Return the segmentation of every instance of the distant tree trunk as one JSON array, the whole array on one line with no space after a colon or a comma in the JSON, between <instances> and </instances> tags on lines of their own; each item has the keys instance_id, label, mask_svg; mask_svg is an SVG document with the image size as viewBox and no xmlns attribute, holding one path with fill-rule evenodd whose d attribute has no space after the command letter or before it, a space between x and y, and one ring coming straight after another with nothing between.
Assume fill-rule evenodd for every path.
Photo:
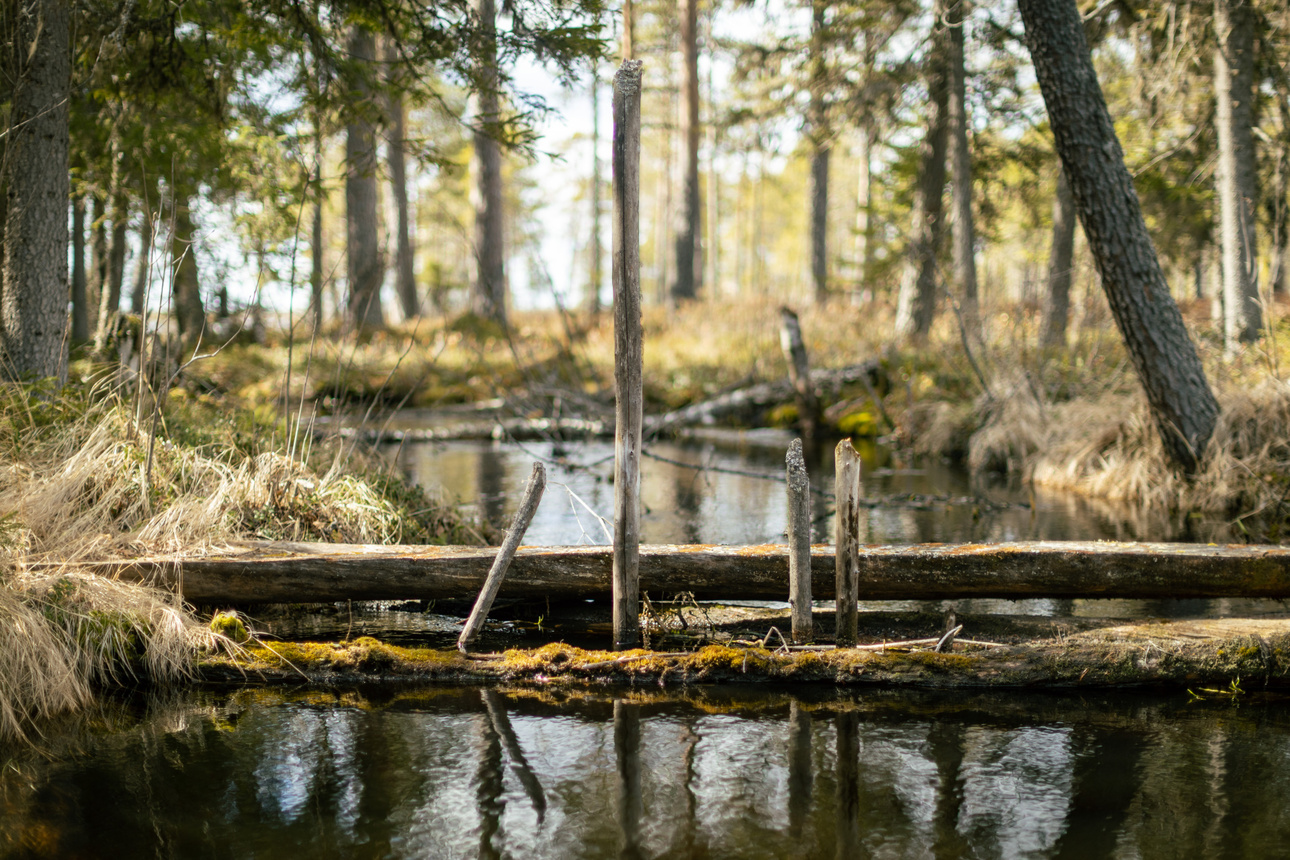
<instances>
[{"instance_id":1,"label":"distant tree trunk","mask_svg":"<svg viewBox=\"0 0 1290 860\"><path fill-rule=\"evenodd\" d=\"M828 182L831 145L826 103L827 72L825 50L827 0L813 0L809 65L810 85L810 101L808 109L809 139L811 148L810 219L811 263L814 300L818 305L828 301L828 256L827 239L828 217Z\"/></svg>"},{"instance_id":2,"label":"distant tree trunk","mask_svg":"<svg viewBox=\"0 0 1290 860\"><path fill-rule=\"evenodd\" d=\"M927 107L927 129L920 147L920 174L915 193L908 257L899 292L896 325L897 335L918 341L926 337L934 320L937 285L937 258L943 235L943 192L945 183L949 93L944 14L936 14L931 47L925 60L929 100ZM937 9L943 8L938 0Z\"/></svg>"},{"instance_id":3,"label":"distant tree trunk","mask_svg":"<svg viewBox=\"0 0 1290 860\"><path fill-rule=\"evenodd\" d=\"M150 276L152 244L154 239L154 227L152 214L145 209L142 212L141 225L139 238L140 244L140 250L136 265L134 281L131 294L131 313L140 314L144 313Z\"/></svg>"},{"instance_id":4,"label":"distant tree trunk","mask_svg":"<svg viewBox=\"0 0 1290 860\"><path fill-rule=\"evenodd\" d=\"M11 51L8 73L10 112L5 154L7 163L3 271L0 278L0 354L3 358L3 373L13 378L54 377L61 383L66 381L69 286L68 259L69 152L70 34L70 4L65 0L35 0L10 6L16 20L16 41L4 50Z\"/></svg>"},{"instance_id":5,"label":"distant tree trunk","mask_svg":"<svg viewBox=\"0 0 1290 860\"><path fill-rule=\"evenodd\" d=\"M414 276L414 256L410 227L405 154L405 112L402 94L396 89L397 81L393 81L388 97L387 109L389 124L387 135L387 161L390 172L390 185L396 211L396 256L395 260L396 290L404 320L420 315L420 304ZM387 41L386 52L387 75L391 75L398 61L397 51L391 41Z\"/></svg>"},{"instance_id":6,"label":"distant tree trunk","mask_svg":"<svg viewBox=\"0 0 1290 860\"><path fill-rule=\"evenodd\" d=\"M477 173L476 248L477 268L475 294L475 312L504 326L507 320L504 239L503 191L501 174L502 164L500 146L494 135L501 116L496 68L495 9L494 0L477 0L477 8L484 34L484 56L480 58L484 73L478 100L474 145Z\"/></svg>"},{"instance_id":7,"label":"distant tree trunk","mask_svg":"<svg viewBox=\"0 0 1290 860\"><path fill-rule=\"evenodd\" d=\"M324 320L324 264L323 207L325 198L322 182L322 139L321 112L315 114L314 131L314 165L312 183L313 200L311 234L311 267L310 278L312 323L315 332L320 331Z\"/></svg>"},{"instance_id":8,"label":"distant tree trunk","mask_svg":"<svg viewBox=\"0 0 1290 860\"><path fill-rule=\"evenodd\" d=\"M601 164L599 156L600 146L599 92L600 86L597 62L593 59L591 69L592 147L591 219L589 282L586 300L588 311L593 322L599 319L601 308L600 295L603 277L602 269L601 218Z\"/></svg>"},{"instance_id":9,"label":"distant tree trunk","mask_svg":"<svg viewBox=\"0 0 1290 860\"><path fill-rule=\"evenodd\" d=\"M1267 203L1273 245L1269 278L1272 292L1278 296L1286 292L1286 260L1287 246L1290 242L1290 209L1287 205L1287 198L1290 193L1290 99L1284 89L1278 88L1278 110L1280 121L1280 132L1277 143L1273 193Z\"/></svg>"},{"instance_id":10,"label":"distant tree trunk","mask_svg":"<svg viewBox=\"0 0 1290 860\"><path fill-rule=\"evenodd\" d=\"M108 201L102 193L96 193L91 197L90 218L90 267L88 275L86 303L88 331L97 331L98 312L103 291L108 288L109 274Z\"/></svg>"},{"instance_id":11,"label":"distant tree trunk","mask_svg":"<svg viewBox=\"0 0 1290 860\"><path fill-rule=\"evenodd\" d=\"M181 342L181 361L187 360L199 346L204 333L205 323L205 310L200 291L199 273L195 250L195 230L190 209L190 197L177 189L174 193L173 208L174 227L171 239L171 250L173 273L173 306Z\"/></svg>"},{"instance_id":12,"label":"distant tree trunk","mask_svg":"<svg viewBox=\"0 0 1290 860\"><path fill-rule=\"evenodd\" d=\"M119 157L114 164L110 197L110 213L112 224L109 243L107 282L101 292L95 338L95 352L101 352L106 344L112 326L119 311L124 284L125 259L127 246L128 205L122 181Z\"/></svg>"},{"instance_id":13,"label":"distant tree trunk","mask_svg":"<svg viewBox=\"0 0 1290 860\"><path fill-rule=\"evenodd\" d=\"M84 196L77 196L73 201L71 297L72 313L72 344L83 343L88 340L89 334L86 290L87 286L85 259L85 230L86 212Z\"/></svg>"},{"instance_id":14,"label":"distant tree trunk","mask_svg":"<svg viewBox=\"0 0 1290 860\"><path fill-rule=\"evenodd\" d=\"M713 35L713 22L716 12L716 4L709 4L707 9L705 46L709 54L706 85L709 108L708 137L708 170L707 199L705 216L706 226L706 237L703 256L708 268L707 282L711 296L716 296L721 289L720 246L719 234L721 213L720 200L720 184L717 171L719 125L713 116L712 105L716 104L712 58L715 47Z\"/></svg>"},{"instance_id":15,"label":"distant tree trunk","mask_svg":"<svg viewBox=\"0 0 1290 860\"><path fill-rule=\"evenodd\" d=\"M973 215L973 184L968 132L969 120L966 99L965 41L963 7L964 0L949 0L946 19L948 33L950 81L948 109L951 134L950 160L952 169L954 217L952 230L953 264L964 319L970 331L979 334L978 289L975 261L975 237Z\"/></svg>"},{"instance_id":16,"label":"distant tree trunk","mask_svg":"<svg viewBox=\"0 0 1290 860\"><path fill-rule=\"evenodd\" d=\"M1053 228L1046 296L1040 334L1040 345L1051 348L1065 345L1069 314L1069 297L1071 284L1076 215L1074 200L1064 170L1059 169L1053 208Z\"/></svg>"},{"instance_id":17,"label":"distant tree trunk","mask_svg":"<svg viewBox=\"0 0 1290 860\"><path fill-rule=\"evenodd\" d=\"M1252 133L1253 123L1254 26L1252 10L1246 0L1216 0L1214 25L1218 41L1215 57L1215 82L1219 152L1217 179L1222 223L1221 238L1223 259L1225 312L1224 331L1227 348L1232 349L1240 342L1254 341L1258 336L1260 324L1258 297L1256 229L1254 216L1257 197L1256 159Z\"/></svg>"},{"instance_id":18,"label":"distant tree trunk","mask_svg":"<svg viewBox=\"0 0 1290 860\"><path fill-rule=\"evenodd\" d=\"M380 295L383 276L379 238L378 219L375 133L372 122L358 112L349 121L346 132L346 157L347 163L346 192L348 311L355 326L380 330L385 325ZM376 63L375 36L363 26L353 25L349 31L348 46L351 58L370 65ZM370 89L365 82L355 81L353 96L355 102L371 100Z\"/></svg>"},{"instance_id":19,"label":"distant tree trunk","mask_svg":"<svg viewBox=\"0 0 1290 860\"><path fill-rule=\"evenodd\" d=\"M697 0L681 0L680 35L683 56L682 71L682 88L681 133L684 150L681 205L678 210L675 237L676 261L676 277L670 294L675 303L695 299L703 276L698 244L700 225L699 147L701 129L699 121L698 36Z\"/></svg>"},{"instance_id":20,"label":"distant tree trunk","mask_svg":"<svg viewBox=\"0 0 1290 860\"><path fill-rule=\"evenodd\" d=\"M872 169L872 121L867 115L858 122L856 133L857 183L857 200L854 242L854 263L857 297L865 290L871 289L870 279L872 268L873 246L871 173Z\"/></svg>"},{"instance_id":21,"label":"distant tree trunk","mask_svg":"<svg viewBox=\"0 0 1290 860\"><path fill-rule=\"evenodd\" d=\"M622 23L623 27L622 38L622 60L634 59L634 28L635 20L633 4L633 0L623 0L622 7Z\"/></svg>"},{"instance_id":22,"label":"distant tree trunk","mask_svg":"<svg viewBox=\"0 0 1290 860\"><path fill-rule=\"evenodd\" d=\"M1114 127L1099 86L1075 0L1019 0L1027 42L1055 138L1089 248L1096 263L1114 317L1139 376L1168 458L1185 471L1195 470L1213 432L1219 409L1157 260Z\"/></svg>"}]
</instances>

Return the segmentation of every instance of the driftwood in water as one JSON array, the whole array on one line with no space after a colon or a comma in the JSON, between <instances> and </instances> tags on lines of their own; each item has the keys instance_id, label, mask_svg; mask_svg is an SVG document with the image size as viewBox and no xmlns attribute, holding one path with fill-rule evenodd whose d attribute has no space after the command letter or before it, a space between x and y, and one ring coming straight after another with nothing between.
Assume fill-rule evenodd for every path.
<instances>
[{"instance_id":1,"label":"driftwood in water","mask_svg":"<svg viewBox=\"0 0 1290 860\"><path fill-rule=\"evenodd\" d=\"M861 600L997 597L1112 598L1290 598L1290 547L1090 542L1021 542L994 544L941 544L861 547L858 594ZM242 545L201 558L160 558L91 563L82 566L104 574L180 587L186 601L201 604L305 603L362 600L463 598L478 593L497 550L468 547L342 545L262 542ZM783 601L788 589L788 550L784 544L742 547L643 545L640 549L640 589L661 596L687 592L699 599L750 599ZM520 547L500 595L512 598L552 599L609 598L613 550L606 546ZM812 546L812 593L816 600L835 597L835 558L832 546Z\"/></svg>"}]
</instances>

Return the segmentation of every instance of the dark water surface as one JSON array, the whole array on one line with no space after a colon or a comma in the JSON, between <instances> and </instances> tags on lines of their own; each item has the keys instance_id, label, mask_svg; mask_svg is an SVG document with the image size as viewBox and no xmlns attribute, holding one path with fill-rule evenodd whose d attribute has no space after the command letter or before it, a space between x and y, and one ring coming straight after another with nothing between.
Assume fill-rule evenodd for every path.
<instances>
[{"instance_id":1,"label":"dark water surface","mask_svg":"<svg viewBox=\"0 0 1290 860\"><path fill-rule=\"evenodd\" d=\"M107 706L94 724L76 721L48 734L42 752L10 759L0 777L0 843L6 857L347 858L548 858L1125 857L1285 857L1290 833L1290 712L1281 701L1189 701L1187 694L1083 696L901 692L776 691L726 688L693 688L677 696L628 690L581 698L550 690L443 689L189 692L172 699Z\"/></svg>"}]
</instances>

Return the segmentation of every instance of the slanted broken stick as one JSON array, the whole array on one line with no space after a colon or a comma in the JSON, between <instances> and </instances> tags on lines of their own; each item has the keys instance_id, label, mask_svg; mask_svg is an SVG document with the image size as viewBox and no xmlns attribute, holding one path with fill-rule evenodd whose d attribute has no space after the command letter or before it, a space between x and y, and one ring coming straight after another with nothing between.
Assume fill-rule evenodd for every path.
<instances>
[{"instance_id":1,"label":"slanted broken stick","mask_svg":"<svg viewBox=\"0 0 1290 860\"><path fill-rule=\"evenodd\" d=\"M789 599L791 614L791 639L796 644L810 643L813 638L811 571L811 505L809 477L804 460L802 441L795 438L790 444L786 457L788 511Z\"/></svg>"},{"instance_id":2,"label":"slanted broken stick","mask_svg":"<svg viewBox=\"0 0 1290 860\"><path fill-rule=\"evenodd\" d=\"M546 483L545 469L539 461L534 464L531 476L526 486L519 509L491 567L457 644L459 650L465 653L480 631L504 578L506 572L518 548L540 502Z\"/></svg>"}]
</instances>

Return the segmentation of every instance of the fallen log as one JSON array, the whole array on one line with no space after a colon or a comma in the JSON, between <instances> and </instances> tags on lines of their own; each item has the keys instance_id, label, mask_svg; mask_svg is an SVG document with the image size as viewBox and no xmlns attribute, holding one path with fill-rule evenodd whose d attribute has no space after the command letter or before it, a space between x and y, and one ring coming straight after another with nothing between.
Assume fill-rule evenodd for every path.
<instances>
[{"instance_id":1,"label":"fallen log","mask_svg":"<svg viewBox=\"0 0 1290 860\"><path fill-rule=\"evenodd\" d=\"M994 544L943 544L866 546L860 549L859 594L860 600L995 598L1290 598L1290 547L1272 546L1089 542L1017 542ZM163 557L84 563L80 569L131 580L153 582L179 591L193 604L240 604L462 598L478 593L496 553L496 548L350 545L258 542L232 546L198 557ZM789 556L785 544L757 546L643 545L640 549L640 588L659 597L685 592L706 600L787 600ZM613 550L606 546L569 547L520 547L500 593L503 597L545 599L609 598ZM834 547L811 547L812 594L817 601L835 596Z\"/></svg>"}]
</instances>

